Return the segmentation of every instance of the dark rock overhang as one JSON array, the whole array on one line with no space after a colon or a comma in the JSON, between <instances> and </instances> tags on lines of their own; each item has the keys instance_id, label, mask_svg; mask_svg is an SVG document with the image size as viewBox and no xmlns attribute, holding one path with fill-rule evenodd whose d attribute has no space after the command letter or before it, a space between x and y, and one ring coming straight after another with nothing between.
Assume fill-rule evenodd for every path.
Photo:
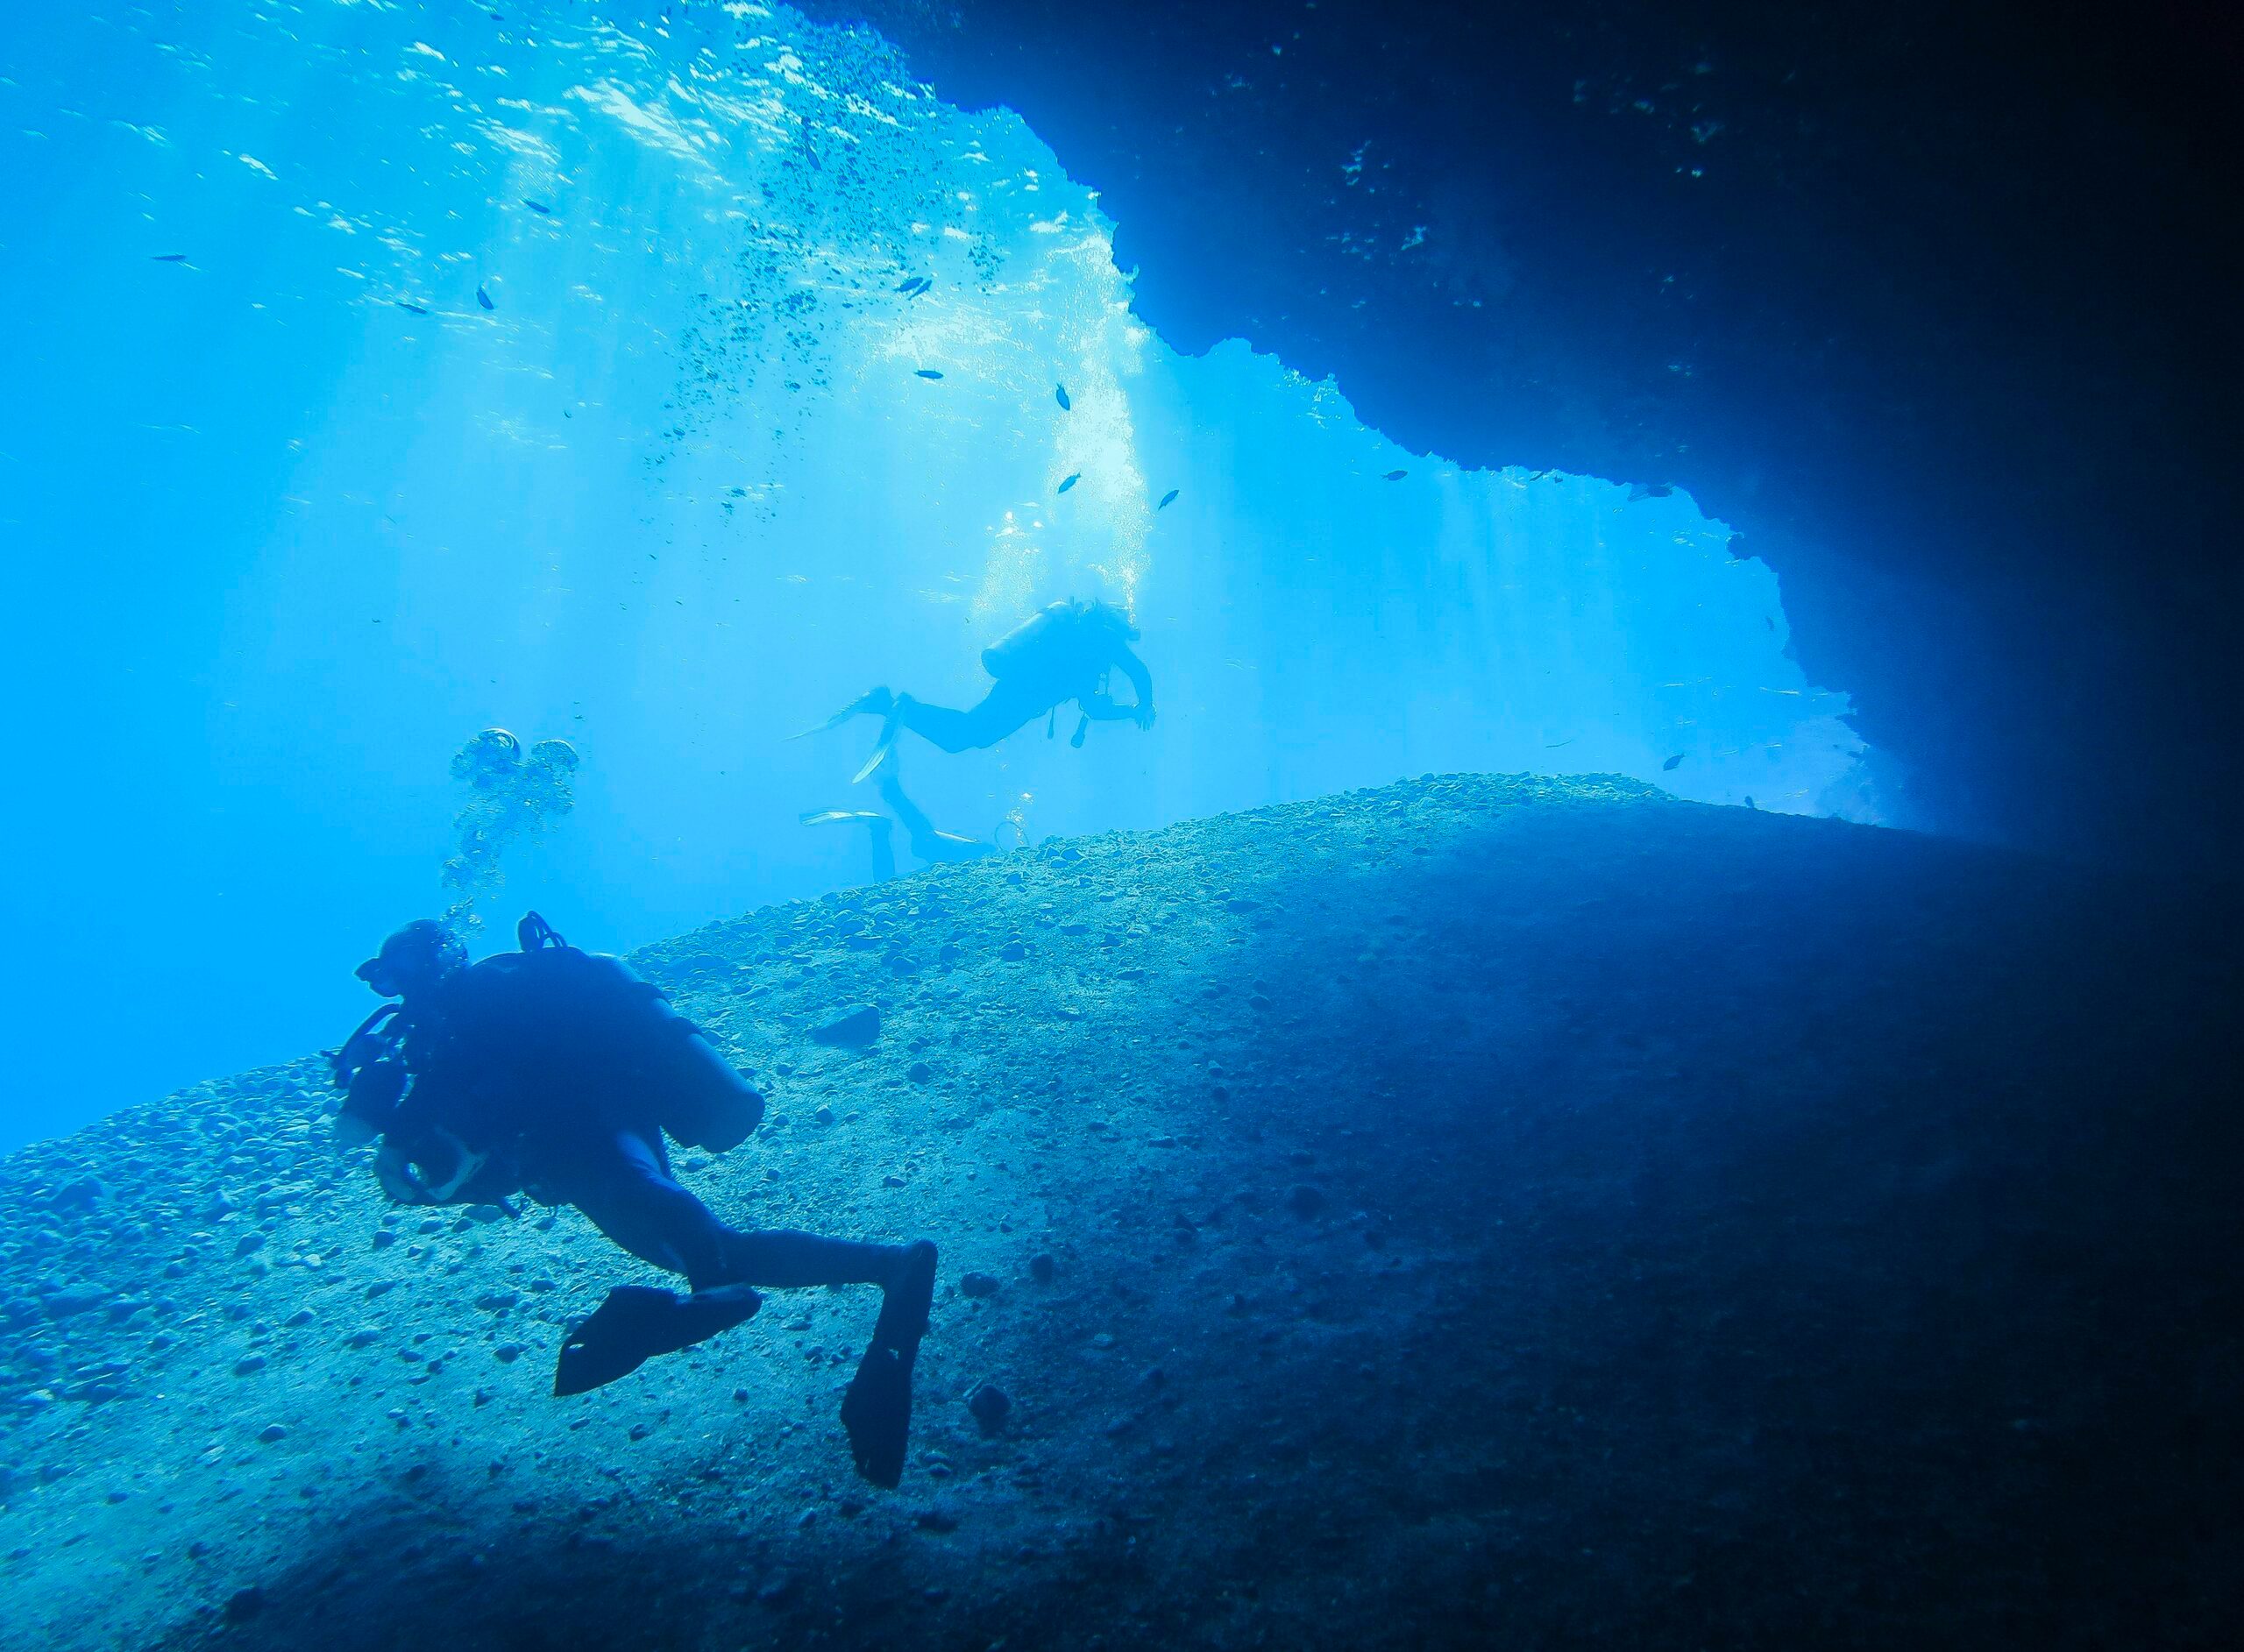
<instances>
[{"instance_id":1,"label":"dark rock overhang","mask_svg":"<svg viewBox=\"0 0 2244 1652\"><path fill-rule=\"evenodd\" d=\"M952 102L1012 106L1104 200L1146 319L1187 351L1238 335L1312 377L1332 373L1367 424L1466 464L1522 464L1686 487L1778 569L1811 672L1855 694L1864 733L1908 766L1921 818L1948 827L2089 851L2213 850L2219 828L2207 798L2234 797L2228 636L2240 590L2228 514L2240 429L2237 181L2219 131L2241 53L2233 13L2172 0L2141 7L1650 4L1402 5L1360 0L1231 4L1108 0L815 0L813 15L874 22Z\"/></svg>"}]
</instances>

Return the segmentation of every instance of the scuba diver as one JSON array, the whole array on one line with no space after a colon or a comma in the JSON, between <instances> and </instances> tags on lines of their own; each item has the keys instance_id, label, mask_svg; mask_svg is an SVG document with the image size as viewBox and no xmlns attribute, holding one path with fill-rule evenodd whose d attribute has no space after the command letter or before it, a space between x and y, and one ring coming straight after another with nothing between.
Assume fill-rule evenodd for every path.
<instances>
[{"instance_id":1,"label":"scuba diver","mask_svg":"<svg viewBox=\"0 0 2244 1652\"><path fill-rule=\"evenodd\" d=\"M929 816L907 797L900 785L899 761L891 755L882 769L877 790L890 813L870 811L830 811L806 812L799 818L804 826L861 823L867 826L870 842L874 883L888 881L898 875L892 826L904 825L910 854L927 865L970 861L1003 852L1001 838L1006 826L1019 835L1015 847L1026 847L1026 836L1018 821L1009 818L991 840L970 838L937 829Z\"/></svg>"},{"instance_id":2,"label":"scuba diver","mask_svg":"<svg viewBox=\"0 0 2244 1652\"><path fill-rule=\"evenodd\" d=\"M899 1483L908 1436L913 1360L928 1323L938 1253L930 1241L889 1246L785 1230L746 1231L729 1227L673 1177L663 1138L717 1153L740 1145L761 1122L764 1098L663 995L614 957L571 947L534 912L519 925L520 950L471 963L458 937L436 919L418 919L393 934L356 974L389 1003L373 1013L331 1058L335 1082L346 1092L336 1124L345 1146L380 1139L373 1169L392 1199L414 1205L508 1202L517 1191L549 1204L574 1204L607 1237L638 1258L684 1277L688 1292L620 1285L565 1336L554 1378L556 1396L578 1394L628 1375L650 1357L682 1350L747 1320L760 1308L759 1288L872 1283L884 1291L875 1331L842 1404L842 1416L860 1473L884 1488Z\"/></svg>"},{"instance_id":3,"label":"scuba diver","mask_svg":"<svg viewBox=\"0 0 2244 1652\"><path fill-rule=\"evenodd\" d=\"M835 714L823 727L833 728L861 713L882 716L883 731L876 749L854 778L861 782L882 764L904 728L915 732L948 753L989 748L1044 714L1050 734L1059 705L1074 699L1082 713L1070 744L1080 748L1090 722L1131 720L1148 729L1155 720L1150 671L1128 645L1141 635L1118 606L1099 599L1053 603L982 652L982 663L994 683L983 699L967 710L935 705L883 687L874 689ZM1109 677L1118 669L1134 686L1134 704L1119 704L1108 695Z\"/></svg>"}]
</instances>

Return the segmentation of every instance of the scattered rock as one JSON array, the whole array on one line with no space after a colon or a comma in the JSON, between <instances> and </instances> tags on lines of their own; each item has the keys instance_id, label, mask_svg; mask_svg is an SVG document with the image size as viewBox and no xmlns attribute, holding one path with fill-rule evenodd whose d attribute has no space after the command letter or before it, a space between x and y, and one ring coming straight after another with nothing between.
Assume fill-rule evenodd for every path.
<instances>
[{"instance_id":1,"label":"scattered rock","mask_svg":"<svg viewBox=\"0 0 2244 1652\"><path fill-rule=\"evenodd\" d=\"M1056 1273L1056 1260L1050 1252L1038 1252L1030 1258L1028 1266L1033 1279L1040 1285L1052 1283Z\"/></svg>"},{"instance_id":2,"label":"scattered rock","mask_svg":"<svg viewBox=\"0 0 2244 1652\"><path fill-rule=\"evenodd\" d=\"M994 1276L985 1273L975 1271L962 1274L958 1282L958 1287L962 1294L970 1298L987 1298L995 1295L1000 1287L1000 1281Z\"/></svg>"},{"instance_id":3,"label":"scattered rock","mask_svg":"<svg viewBox=\"0 0 2244 1652\"><path fill-rule=\"evenodd\" d=\"M993 1384L983 1382L974 1389L968 1400L969 1410L986 1434L994 1432L1002 1425L1012 1408L1012 1401L1005 1392Z\"/></svg>"},{"instance_id":4,"label":"scattered rock","mask_svg":"<svg viewBox=\"0 0 2244 1652\"><path fill-rule=\"evenodd\" d=\"M932 1069L928 1063L922 1060L913 1062L907 1070L907 1079L916 1084L925 1084L932 1075Z\"/></svg>"},{"instance_id":5,"label":"scattered rock","mask_svg":"<svg viewBox=\"0 0 2244 1652\"><path fill-rule=\"evenodd\" d=\"M846 1006L811 1032L810 1036L814 1042L832 1046L862 1048L870 1045L879 1035L881 1022L880 1013L872 1004L856 1003Z\"/></svg>"},{"instance_id":6,"label":"scattered rock","mask_svg":"<svg viewBox=\"0 0 2244 1652\"><path fill-rule=\"evenodd\" d=\"M1285 1200L1286 1207L1297 1216L1306 1218L1314 1216L1324 1209L1327 1201L1323 1192L1316 1187L1307 1184L1296 1184L1289 1191Z\"/></svg>"},{"instance_id":7,"label":"scattered rock","mask_svg":"<svg viewBox=\"0 0 2244 1652\"><path fill-rule=\"evenodd\" d=\"M263 1370L268 1363L266 1356L260 1353L252 1353L243 1357L237 1361L232 1368L234 1376L240 1377L251 1375Z\"/></svg>"},{"instance_id":8,"label":"scattered rock","mask_svg":"<svg viewBox=\"0 0 2244 1652\"><path fill-rule=\"evenodd\" d=\"M284 1425L274 1423L264 1428L257 1436L260 1443L270 1444L275 1443L287 1437L288 1431Z\"/></svg>"},{"instance_id":9,"label":"scattered rock","mask_svg":"<svg viewBox=\"0 0 2244 1652\"><path fill-rule=\"evenodd\" d=\"M243 1623L257 1617L264 1609L266 1602L262 1589L254 1585L236 1591L227 1600L223 1615L228 1623Z\"/></svg>"}]
</instances>

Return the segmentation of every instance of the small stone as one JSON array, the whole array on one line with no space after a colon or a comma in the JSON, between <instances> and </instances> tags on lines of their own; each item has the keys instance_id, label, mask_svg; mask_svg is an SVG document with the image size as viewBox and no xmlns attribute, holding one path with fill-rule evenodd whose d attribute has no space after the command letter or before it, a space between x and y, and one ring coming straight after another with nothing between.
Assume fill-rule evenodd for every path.
<instances>
[{"instance_id":1,"label":"small stone","mask_svg":"<svg viewBox=\"0 0 2244 1652\"><path fill-rule=\"evenodd\" d=\"M884 1177L883 1187L889 1188L902 1188L907 1185L905 1179L898 1175L889 1174Z\"/></svg>"},{"instance_id":2,"label":"small stone","mask_svg":"<svg viewBox=\"0 0 2244 1652\"><path fill-rule=\"evenodd\" d=\"M288 1431L285 1426L277 1423L269 1425L260 1431L257 1437L260 1443L271 1444L286 1438Z\"/></svg>"},{"instance_id":3,"label":"small stone","mask_svg":"<svg viewBox=\"0 0 2244 1652\"><path fill-rule=\"evenodd\" d=\"M834 1114L829 1106L820 1105L813 1114L813 1121L821 1126L831 1125L834 1121Z\"/></svg>"},{"instance_id":4,"label":"small stone","mask_svg":"<svg viewBox=\"0 0 2244 1652\"><path fill-rule=\"evenodd\" d=\"M1033 1280L1040 1284L1050 1284L1056 1273L1056 1261L1050 1252L1039 1252L1030 1258L1028 1266Z\"/></svg>"},{"instance_id":5,"label":"small stone","mask_svg":"<svg viewBox=\"0 0 2244 1652\"><path fill-rule=\"evenodd\" d=\"M240 1377L253 1374L264 1369L268 1362L264 1354L252 1353L238 1360L232 1368L234 1375Z\"/></svg>"},{"instance_id":6,"label":"small stone","mask_svg":"<svg viewBox=\"0 0 2244 1652\"><path fill-rule=\"evenodd\" d=\"M237 1591L230 1597L224 1610L224 1617L228 1623L245 1622L259 1614L266 1604L262 1590L254 1585Z\"/></svg>"},{"instance_id":7,"label":"small stone","mask_svg":"<svg viewBox=\"0 0 2244 1652\"><path fill-rule=\"evenodd\" d=\"M755 1598L759 1604L768 1607L776 1607L786 1604L796 1592L796 1580L792 1574L782 1572L774 1575L756 1590Z\"/></svg>"},{"instance_id":8,"label":"small stone","mask_svg":"<svg viewBox=\"0 0 2244 1652\"><path fill-rule=\"evenodd\" d=\"M872 1004L856 1003L846 1006L813 1030L809 1035L814 1042L833 1046L860 1048L869 1046L878 1037L881 1023L879 1011Z\"/></svg>"},{"instance_id":9,"label":"small stone","mask_svg":"<svg viewBox=\"0 0 2244 1652\"><path fill-rule=\"evenodd\" d=\"M1090 1339L1093 1347L1103 1350L1111 1349L1115 1344L1115 1338L1111 1333L1100 1332L1093 1335Z\"/></svg>"},{"instance_id":10,"label":"small stone","mask_svg":"<svg viewBox=\"0 0 2244 1652\"><path fill-rule=\"evenodd\" d=\"M284 1322L285 1326L291 1328L302 1327L313 1322L316 1317L315 1312L308 1308L302 1308L290 1315Z\"/></svg>"},{"instance_id":11,"label":"small stone","mask_svg":"<svg viewBox=\"0 0 2244 1652\"><path fill-rule=\"evenodd\" d=\"M517 1342L507 1342L497 1345L494 1351L494 1358L501 1363L513 1363L524 1351L524 1345Z\"/></svg>"},{"instance_id":12,"label":"small stone","mask_svg":"<svg viewBox=\"0 0 2244 1652\"><path fill-rule=\"evenodd\" d=\"M237 1241L233 1250L237 1257L250 1255L262 1249L266 1242L265 1236L253 1232L242 1235Z\"/></svg>"},{"instance_id":13,"label":"small stone","mask_svg":"<svg viewBox=\"0 0 2244 1652\"><path fill-rule=\"evenodd\" d=\"M975 1387L968 1400L969 1410L985 1432L994 1432L1004 1422L1012 1407L1012 1401L1006 1393L993 1384L984 1382Z\"/></svg>"},{"instance_id":14,"label":"small stone","mask_svg":"<svg viewBox=\"0 0 2244 1652\"><path fill-rule=\"evenodd\" d=\"M486 1292L477 1298L474 1304L477 1308L488 1312L499 1312L512 1308L522 1299L519 1293L510 1289Z\"/></svg>"},{"instance_id":15,"label":"small stone","mask_svg":"<svg viewBox=\"0 0 2244 1652\"><path fill-rule=\"evenodd\" d=\"M644 1422L635 1423L628 1432L628 1437L635 1442L643 1441L650 1436L653 1431L651 1426Z\"/></svg>"},{"instance_id":16,"label":"small stone","mask_svg":"<svg viewBox=\"0 0 2244 1652\"><path fill-rule=\"evenodd\" d=\"M959 1523L957 1514L948 1506L938 1503L920 1510L915 1517L915 1523L922 1529L940 1534L947 1534L955 1530Z\"/></svg>"},{"instance_id":17,"label":"small stone","mask_svg":"<svg viewBox=\"0 0 2244 1652\"><path fill-rule=\"evenodd\" d=\"M1285 1202L1287 1208L1296 1215L1304 1218L1315 1216L1325 1208L1326 1197L1320 1189L1307 1184L1297 1184L1289 1191Z\"/></svg>"},{"instance_id":18,"label":"small stone","mask_svg":"<svg viewBox=\"0 0 2244 1652\"><path fill-rule=\"evenodd\" d=\"M387 1248L396 1242L396 1235L393 1230L382 1230L376 1232L372 1236L371 1244L372 1248L377 1251Z\"/></svg>"},{"instance_id":19,"label":"small stone","mask_svg":"<svg viewBox=\"0 0 2244 1652\"><path fill-rule=\"evenodd\" d=\"M1019 961L1026 958L1027 950L1025 943L1018 939L1006 941L1000 951L1001 960L1007 961Z\"/></svg>"},{"instance_id":20,"label":"small stone","mask_svg":"<svg viewBox=\"0 0 2244 1652\"><path fill-rule=\"evenodd\" d=\"M932 1069L928 1063L922 1060L913 1062L907 1070L906 1075L909 1081L916 1084L924 1084L932 1077Z\"/></svg>"},{"instance_id":21,"label":"small stone","mask_svg":"<svg viewBox=\"0 0 2244 1652\"><path fill-rule=\"evenodd\" d=\"M994 1275L976 1271L965 1273L958 1281L958 1287L962 1294L970 1298L987 1298L994 1295L1000 1287L1000 1282Z\"/></svg>"}]
</instances>

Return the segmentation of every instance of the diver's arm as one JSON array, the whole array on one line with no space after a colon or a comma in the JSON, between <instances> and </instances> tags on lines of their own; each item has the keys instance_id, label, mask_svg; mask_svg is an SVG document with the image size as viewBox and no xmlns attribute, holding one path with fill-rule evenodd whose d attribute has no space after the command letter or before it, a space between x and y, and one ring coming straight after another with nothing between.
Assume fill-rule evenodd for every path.
<instances>
[{"instance_id":1,"label":"diver's arm","mask_svg":"<svg viewBox=\"0 0 2244 1652\"><path fill-rule=\"evenodd\" d=\"M1153 681L1147 666L1126 645L1117 643L1114 663L1130 679L1135 692L1135 705L1126 712L1143 727L1151 727L1154 715Z\"/></svg>"}]
</instances>

